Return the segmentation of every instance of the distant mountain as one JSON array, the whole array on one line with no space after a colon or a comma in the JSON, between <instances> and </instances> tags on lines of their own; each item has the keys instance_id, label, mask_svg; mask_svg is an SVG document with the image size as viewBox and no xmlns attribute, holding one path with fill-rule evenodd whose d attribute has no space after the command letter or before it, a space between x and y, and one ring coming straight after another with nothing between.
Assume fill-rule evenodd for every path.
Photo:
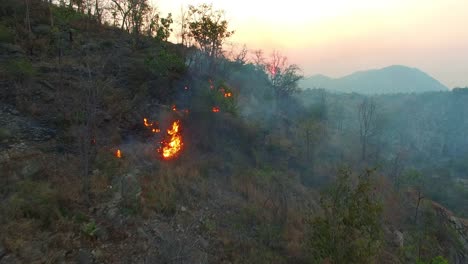
<instances>
[{"instance_id":1,"label":"distant mountain","mask_svg":"<svg viewBox=\"0 0 468 264\"><path fill-rule=\"evenodd\" d=\"M432 77L416 68L410 68L405 66L396 65L385 68L365 71L361 71L336 79L321 75L315 75L304 79L298 84L302 88L323 88L339 92L344 92L348 93L353 92L365 94L378 94L401 93L417 93L431 91L441 91L448 90L448 88Z\"/></svg>"}]
</instances>

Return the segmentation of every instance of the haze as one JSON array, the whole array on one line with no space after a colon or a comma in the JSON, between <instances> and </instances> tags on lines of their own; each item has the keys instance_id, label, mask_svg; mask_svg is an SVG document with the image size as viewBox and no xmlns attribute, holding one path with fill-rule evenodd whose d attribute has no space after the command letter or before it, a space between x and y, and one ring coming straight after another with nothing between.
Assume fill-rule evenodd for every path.
<instances>
[{"instance_id":1,"label":"haze","mask_svg":"<svg viewBox=\"0 0 468 264\"><path fill-rule=\"evenodd\" d=\"M311 1L294 0L286 1L253 1L241 0L237 1L219 0L213 2L214 8L224 9L231 26L236 32L231 41L238 44L246 44L249 49L262 49L268 52L276 48L289 57L290 62L298 64L306 76L320 73L333 77L339 77L360 70L364 70L398 64L419 68L442 82L449 87L468 87L468 32L464 27L468 22L468 1L460 0L384 0L380 1L366 0L349 1L345 0ZM152 0L163 13L172 12L175 18L179 17L180 7L204 2L183 0L161 1Z\"/></svg>"}]
</instances>

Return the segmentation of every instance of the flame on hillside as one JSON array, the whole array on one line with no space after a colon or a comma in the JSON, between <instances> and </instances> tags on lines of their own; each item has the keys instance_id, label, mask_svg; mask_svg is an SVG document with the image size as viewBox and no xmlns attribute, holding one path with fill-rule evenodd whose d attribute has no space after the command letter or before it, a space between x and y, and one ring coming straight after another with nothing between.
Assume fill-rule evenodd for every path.
<instances>
[{"instance_id":1,"label":"flame on hillside","mask_svg":"<svg viewBox=\"0 0 468 264\"><path fill-rule=\"evenodd\" d=\"M151 122L146 118L143 119L144 126L149 128L150 129L152 133L160 133L160 130L158 126L158 122Z\"/></svg>"},{"instance_id":2,"label":"flame on hillside","mask_svg":"<svg viewBox=\"0 0 468 264\"><path fill-rule=\"evenodd\" d=\"M220 112L220 108L218 106L214 106L213 108L212 106L212 111L213 113L217 113Z\"/></svg>"},{"instance_id":3,"label":"flame on hillside","mask_svg":"<svg viewBox=\"0 0 468 264\"><path fill-rule=\"evenodd\" d=\"M118 158L122 158L122 153L120 149L118 149L115 154L116 157Z\"/></svg>"},{"instance_id":4,"label":"flame on hillside","mask_svg":"<svg viewBox=\"0 0 468 264\"><path fill-rule=\"evenodd\" d=\"M180 133L181 126L179 120L173 122L171 128L167 130L167 140L163 140L161 143L161 146L159 150L158 150L161 154L163 158L167 160L171 159L175 157L181 152L183 145L182 137Z\"/></svg>"},{"instance_id":5,"label":"flame on hillside","mask_svg":"<svg viewBox=\"0 0 468 264\"><path fill-rule=\"evenodd\" d=\"M153 126L153 123L148 122L148 119L146 118L142 119L144 120L144 125L145 127L149 127Z\"/></svg>"}]
</instances>

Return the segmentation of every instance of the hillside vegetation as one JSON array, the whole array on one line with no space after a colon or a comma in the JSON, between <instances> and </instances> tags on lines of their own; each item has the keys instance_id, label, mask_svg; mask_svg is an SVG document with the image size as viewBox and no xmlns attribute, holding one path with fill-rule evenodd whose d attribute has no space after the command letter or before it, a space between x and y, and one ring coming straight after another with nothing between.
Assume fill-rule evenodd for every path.
<instances>
[{"instance_id":1,"label":"hillside vegetation","mask_svg":"<svg viewBox=\"0 0 468 264\"><path fill-rule=\"evenodd\" d=\"M24 1L4 0L0 8L0 200L0 263L449 263L466 263L468 256L467 220L468 212L466 129L464 100L467 94L463 88L448 92L368 97L357 94L332 94L320 89L302 91L298 90L299 68L277 52L267 56L258 50L251 55L246 48L223 45L234 32L224 18L224 13L209 5L190 6L183 15L179 34L180 44L168 42L176 25L171 15L163 16L145 1Z\"/></svg>"}]
</instances>

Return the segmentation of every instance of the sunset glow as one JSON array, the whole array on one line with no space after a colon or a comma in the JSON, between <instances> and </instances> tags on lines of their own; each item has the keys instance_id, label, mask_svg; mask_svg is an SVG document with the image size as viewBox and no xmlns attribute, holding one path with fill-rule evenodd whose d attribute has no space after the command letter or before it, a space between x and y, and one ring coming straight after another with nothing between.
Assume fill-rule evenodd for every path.
<instances>
[{"instance_id":1,"label":"sunset glow","mask_svg":"<svg viewBox=\"0 0 468 264\"><path fill-rule=\"evenodd\" d=\"M274 49L279 50L287 56L291 62L298 64L303 69L305 76L320 73L334 77L338 77L355 71L383 67L395 64L401 64L419 68L429 73L450 87L457 86L468 86L468 33L463 26L468 24L468 1L462 0L360 0L350 1L346 0L310 1L293 0L287 1L251 1L243 0L235 1L220 0L212 2L215 8L224 9L231 28L236 31L230 41L239 44L246 44L250 50L261 49L268 53ZM172 12L176 19L179 15L181 6L194 5L208 1L172 0L174 1L154 1L162 12Z\"/></svg>"}]
</instances>

